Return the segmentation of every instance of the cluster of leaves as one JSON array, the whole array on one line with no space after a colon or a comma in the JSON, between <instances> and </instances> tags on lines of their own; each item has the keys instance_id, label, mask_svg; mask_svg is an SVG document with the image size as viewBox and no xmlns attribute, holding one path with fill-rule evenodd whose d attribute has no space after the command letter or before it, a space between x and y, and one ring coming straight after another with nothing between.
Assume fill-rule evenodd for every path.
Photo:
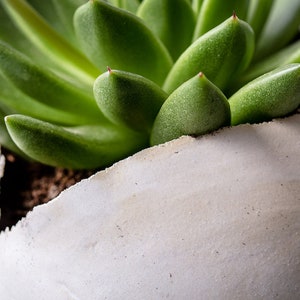
<instances>
[{"instance_id":1,"label":"cluster of leaves","mask_svg":"<svg viewBox=\"0 0 300 300\"><path fill-rule=\"evenodd\" d=\"M23 156L49 165L73 168L94 168L108 165L143 148L168 141L183 135L201 135L225 126L265 121L288 114L300 106L300 43L299 36L300 0L129 0L48 0L0 0L0 144Z\"/></svg>"}]
</instances>

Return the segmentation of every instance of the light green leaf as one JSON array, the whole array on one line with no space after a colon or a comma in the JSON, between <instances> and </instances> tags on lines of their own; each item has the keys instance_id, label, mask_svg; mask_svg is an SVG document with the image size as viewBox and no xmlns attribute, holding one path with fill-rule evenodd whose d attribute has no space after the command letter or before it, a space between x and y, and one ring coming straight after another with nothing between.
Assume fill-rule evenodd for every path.
<instances>
[{"instance_id":1,"label":"light green leaf","mask_svg":"<svg viewBox=\"0 0 300 300\"><path fill-rule=\"evenodd\" d=\"M300 0L274 0L273 6L269 16L259 38L257 43L256 52L254 57L256 61L260 60L284 47L286 45L294 38L299 31L300 21Z\"/></svg>"},{"instance_id":2,"label":"light green leaf","mask_svg":"<svg viewBox=\"0 0 300 300\"><path fill-rule=\"evenodd\" d=\"M96 80L94 86L94 92L95 98L101 110L109 120L116 124L127 127L133 130L144 132L149 135L155 118L160 108L168 95L156 84L148 79L136 74L131 73L118 70L109 70L109 71L99 76Z\"/></svg>"},{"instance_id":3,"label":"light green leaf","mask_svg":"<svg viewBox=\"0 0 300 300\"><path fill-rule=\"evenodd\" d=\"M73 15L75 11L78 7L86 2L86 0L49 0L45 1L35 0L26 0L47 22L52 27L66 39L71 43L78 46L75 36L73 25Z\"/></svg>"},{"instance_id":4,"label":"light green leaf","mask_svg":"<svg viewBox=\"0 0 300 300\"><path fill-rule=\"evenodd\" d=\"M93 81L101 72L93 65L90 62L86 57L70 44L48 25L42 17L24 0L2 0L5 8L14 22L30 41L34 44L54 62L58 68L62 69L68 73L79 79L89 85L92 85Z\"/></svg>"},{"instance_id":5,"label":"light green leaf","mask_svg":"<svg viewBox=\"0 0 300 300\"><path fill-rule=\"evenodd\" d=\"M168 52L162 43L140 19L130 12L115 7L101 0L93 0L78 8L74 17L75 30L82 45L83 50L102 72L109 66L112 68L122 70L141 75L159 84L163 82L172 65L172 60Z\"/></svg>"},{"instance_id":6,"label":"light green leaf","mask_svg":"<svg viewBox=\"0 0 300 300\"><path fill-rule=\"evenodd\" d=\"M18 89L6 78L0 73L0 104L5 106L11 111L6 114L16 113L16 112L58 124L69 125L81 124L85 124L87 120L86 117L72 114L67 111L57 110L59 109L52 108L33 99L23 93Z\"/></svg>"},{"instance_id":7,"label":"light green leaf","mask_svg":"<svg viewBox=\"0 0 300 300\"><path fill-rule=\"evenodd\" d=\"M192 0L190 1L196 17L197 16L198 16L201 9L201 7L203 3L204 0Z\"/></svg>"},{"instance_id":8,"label":"light green leaf","mask_svg":"<svg viewBox=\"0 0 300 300\"><path fill-rule=\"evenodd\" d=\"M103 121L105 118L98 108L93 98L92 90L88 93L81 89L60 78L52 72L34 64L27 58L21 54L0 41L0 69L10 81L24 93L42 103L57 110L64 111L71 114L77 115L79 121L89 123L95 123Z\"/></svg>"},{"instance_id":9,"label":"light green leaf","mask_svg":"<svg viewBox=\"0 0 300 300\"><path fill-rule=\"evenodd\" d=\"M110 0L106 1L120 8L125 9L133 13L137 13L136 12L140 4L141 3L137 0Z\"/></svg>"},{"instance_id":10,"label":"light green leaf","mask_svg":"<svg viewBox=\"0 0 300 300\"><path fill-rule=\"evenodd\" d=\"M258 39L267 19L272 8L272 6L274 2L274 0L250 0L249 7L247 13L246 21L247 21L254 31L256 40Z\"/></svg>"},{"instance_id":11,"label":"light green leaf","mask_svg":"<svg viewBox=\"0 0 300 300\"><path fill-rule=\"evenodd\" d=\"M166 142L184 135L201 135L218 129L224 126L230 125L230 110L228 102L222 91L206 78L202 72L198 74L183 84L169 96L161 108L154 123L151 138L151 144L154 145Z\"/></svg>"},{"instance_id":12,"label":"light green leaf","mask_svg":"<svg viewBox=\"0 0 300 300\"><path fill-rule=\"evenodd\" d=\"M0 101L0 145L19 155L27 158L28 159L30 158L26 157L24 153L20 151L20 150L15 144L12 140L7 130L4 119L6 115L10 112L8 109L4 108L2 103Z\"/></svg>"},{"instance_id":13,"label":"light green leaf","mask_svg":"<svg viewBox=\"0 0 300 300\"><path fill-rule=\"evenodd\" d=\"M73 127L63 127L55 125L22 115L10 115L5 118L6 125L9 133L16 145L30 157L35 160L49 165L75 169L90 169L107 166L145 147L148 142L145 138L137 133L111 125L101 126L97 125Z\"/></svg>"},{"instance_id":14,"label":"light green leaf","mask_svg":"<svg viewBox=\"0 0 300 300\"><path fill-rule=\"evenodd\" d=\"M258 123L270 120L274 118L285 116L298 108L300 104L300 64L292 64L286 66L280 67L255 79L244 86L229 98L229 102L231 110L231 124L236 125L244 123Z\"/></svg>"},{"instance_id":15,"label":"light green leaf","mask_svg":"<svg viewBox=\"0 0 300 300\"><path fill-rule=\"evenodd\" d=\"M285 47L281 50L275 53L256 63L251 64L251 66L236 80L230 88L235 91L240 88L247 83L264 74L271 71L276 68L293 63L300 63L300 40L297 41Z\"/></svg>"},{"instance_id":16,"label":"light green leaf","mask_svg":"<svg viewBox=\"0 0 300 300\"><path fill-rule=\"evenodd\" d=\"M219 25L202 36L189 47L178 59L171 70L164 84L163 89L169 93L173 91L183 83L191 78L201 71L216 85L221 89L226 88L229 82L233 80L236 76L247 68L251 60L254 49L254 33L250 26L245 22L239 19L234 15Z\"/></svg>"},{"instance_id":17,"label":"light green leaf","mask_svg":"<svg viewBox=\"0 0 300 300\"><path fill-rule=\"evenodd\" d=\"M192 38L195 25L195 20L194 13L190 4L185 0L144 0L137 11L137 16L143 19L148 27L157 35L167 48L172 56L174 62L186 48L190 45Z\"/></svg>"},{"instance_id":18,"label":"light green leaf","mask_svg":"<svg viewBox=\"0 0 300 300\"><path fill-rule=\"evenodd\" d=\"M201 9L198 16L193 39L194 41L207 32L221 23L227 19L229 15L232 15L234 11L240 19L245 19L248 6L250 0L203 0L203 5L202 3Z\"/></svg>"}]
</instances>

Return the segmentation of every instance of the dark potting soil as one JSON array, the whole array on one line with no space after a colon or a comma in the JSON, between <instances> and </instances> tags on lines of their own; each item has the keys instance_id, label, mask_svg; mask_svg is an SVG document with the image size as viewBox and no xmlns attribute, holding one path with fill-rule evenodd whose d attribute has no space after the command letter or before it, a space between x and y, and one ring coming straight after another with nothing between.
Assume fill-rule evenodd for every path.
<instances>
[{"instance_id":1,"label":"dark potting soil","mask_svg":"<svg viewBox=\"0 0 300 300\"><path fill-rule=\"evenodd\" d=\"M1 180L0 201L1 216L0 221L0 230L3 230L7 227L11 228L14 225L30 211L33 207L51 200L57 196L61 191L69 187L79 181L92 175L96 171L91 171L83 170L77 171L59 168L50 167L37 163L28 162L21 158L16 156L2 148L2 153L6 159L4 174L4 176Z\"/></svg>"}]
</instances>

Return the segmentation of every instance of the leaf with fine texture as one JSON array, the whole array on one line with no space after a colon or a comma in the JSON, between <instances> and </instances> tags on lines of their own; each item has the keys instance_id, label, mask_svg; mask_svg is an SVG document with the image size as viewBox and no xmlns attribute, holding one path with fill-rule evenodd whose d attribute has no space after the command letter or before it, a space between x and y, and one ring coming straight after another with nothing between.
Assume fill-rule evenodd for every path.
<instances>
[{"instance_id":1,"label":"leaf with fine texture","mask_svg":"<svg viewBox=\"0 0 300 300\"><path fill-rule=\"evenodd\" d=\"M44 104L55 109L65 111L68 113L77 115L79 120L81 119L81 122L92 123L102 122L105 118L98 108L93 98L92 88L90 94L64 80L48 70L36 65L27 58L17 51L0 41L0 69L10 81L24 93Z\"/></svg>"},{"instance_id":2,"label":"leaf with fine texture","mask_svg":"<svg viewBox=\"0 0 300 300\"><path fill-rule=\"evenodd\" d=\"M56 124L67 125L85 124L87 120L85 116L76 115L71 113L67 111L60 110L50 107L35 100L23 93L18 89L5 77L0 73L0 104L2 104L10 110L7 114L16 113L16 112L50 122L52 122Z\"/></svg>"},{"instance_id":3,"label":"leaf with fine texture","mask_svg":"<svg viewBox=\"0 0 300 300\"><path fill-rule=\"evenodd\" d=\"M136 74L131 73L118 70L113 70L109 69L109 71L99 76L94 83L94 93L96 101L101 110L107 118L116 124L127 127L131 129L149 134L151 131L154 120L158 112L168 95L157 85L148 79Z\"/></svg>"},{"instance_id":4,"label":"leaf with fine texture","mask_svg":"<svg viewBox=\"0 0 300 300\"><path fill-rule=\"evenodd\" d=\"M29 159L15 144L12 140L8 132L5 124L4 119L7 114L11 113L13 112L6 108L5 109L2 103L0 103L0 145L19 155L27 158L28 159Z\"/></svg>"},{"instance_id":5,"label":"leaf with fine texture","mask_svg":"<svg viewBox=\"0 0 300 300\"><path fill-rule=\"evenodd\" d=\"M173 91L183 83L197 74L201 70L207 77L211 81L221 89L224 89L235 76L245 70L248 66L251 60L254 50L254 33L250 26L245 22L234 15L196 40L178 59L171 70L164 84L163 89L169 93Z\"/></svg>"},{"instance_id":6,"label":"leaf with fine texture","mask_svg":"<svg viewBox=\"0 0 300 300\"><path fill-rule=\"evenodd\" d=\"M258 77L279 67L282 66L294 63L300 63L300 40L297 41L285 47L281 50L269 56L262 60L252 64L242 75L237 78L236 82L233 82L233 86L231 88L236 91L239 88Z\"/></svg>"},{"instance_id":7,"label":"leaf with fine texture","mask_svg":"<svg viewBox=\"0 0 300 300\"><path fill-rule=\"evenodd\" d=\"M37 0L26 0L50 25L66 39L71 43L76 46L78 43L75 37L75 34L73 26L73 15L75 11L78 7L86 2L86 0L49 0L45 1Z\"/></svg>"},{"instance_id":8,"label":"leaf with fine texture","mask_svg":"<svg viewBox=\"0 0 300 300\"><path fill-rule=\"evenodd\" d=\"M24 54L32 58L34 57L35 61L43 61L44 65L48 65L49 61L26 37L12 21L4 8L2 0L0 3L0 40L7 43Z\"/></svg>"},{"instance_id":9,"label":"leaf with fine texture","mask_svg":"<svg viewBox=\"0 0 300 300\"><path fill-rule=\"evenodd\" d=\"M85 56L69 43L59 34L52 28L45 21L25 0L1 0L4 7L9 14L11 18L18 27L35 46L41 50L50 60L55 63L58 68L87 84L92 86L94 79L101 73Z\"/></svg>"},{"instance_id":10,"label":"leaf with fine texture","mask_svg":"<svg viewBox=\"0 0 300 300\"><path fill-rule=\"evenodd\" d=\"M222 91L206 78L205 74L200 73L183 84L168 97L161 108L155 120L151 136L151 144L154 145L166 142L184 135L202 135L218 129L224 126L230 125L230 110L228 102Z\"/></svg>"},{"instance_id":11,"label":"leaf with fine texture","mask_svg":"<svg viewBox=\"0 0 300 300\"><path fill-rule=\"evenodd\" d=\"M10 115L5 118L6 125L9 133L16 145L26 154L33 159L48 165L77 169L90 169L107 166L147 146L148 142L148 137L147 139L138 133L121 128L111 124L105 125L98 125L71 127L63 127L55 125L22 115Z\"/></svg>"},{"instance_id":12,"label":"leaf with fine texture","mask_svg":"<svg viewBox=\"0 0 300 300\"><path fill-rule=\"evenodd\" d=\"M194 41L207 32L218 25L226 20L234 11L240 19L245 19L248 6L249 0L205 0L203 2L198 16L193 39Z\"/></svg>"},{"instance_id":13,"label":"leaf with fine texture","mask_svg":"<svg viewBox=\"0 0 300 300\"><path fill-rule=\"evenodd\" d=\"M180 55L190 44L192 39L195 23L195 19L193 10L190 4L185 0L144 0L137 11L137 16L143 19L148 27L157 35L167 48L172 56L174 62Z\"/></svg>"},{"instance_id":14,"label":"leaf with fine texture","mask_svg":"<svg viewBox=\"0 0 300 300\"><path fill-rule=\"evenodd\" d=\"M229 98L229 102L231 111L231 124L236 125L246 123L259 123L265 121L271 120L275 118L284 116L292 112L298 108L300 104L300 64L292 64L278 68L255 79L244 86Z\"/></svg>"},{"instance_id":15,"label":"leaf with fine texture","mask_svg":"<svg viewBox=\"0 0 300 300\"><path fill-rule=\"evenodd\" d=\"M117 8L101 0L94 0L87 3L76 10L74 17L75 31L85 53L97 66L103 73L109 65L112 69L117 69L141 75L161 85L172 65L172 60L169 53L162 43L142 21L133 14L125 10Z\"/></svg>"}]
</instances>

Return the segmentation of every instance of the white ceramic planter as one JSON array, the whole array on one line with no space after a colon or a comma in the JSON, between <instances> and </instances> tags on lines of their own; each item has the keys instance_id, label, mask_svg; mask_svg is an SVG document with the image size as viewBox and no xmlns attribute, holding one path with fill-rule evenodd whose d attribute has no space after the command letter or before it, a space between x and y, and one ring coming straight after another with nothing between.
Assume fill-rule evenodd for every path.
<instances>
[{"instance_id":1,"label":"white ceramic planter","mask_svg":"<svg viewBox=\"0 0 300 300\"><path fill-rule=\"evenodd\" d=\"M37 207L11 230L0 235L0 299L50 299L224 299L300 299L300 289L300 114L286 119L258 125L246 125L225 129L218 133L198 138L184 137L167 144L145 150L70 188L50 203Z\"/></svg>"}]
</instances>

